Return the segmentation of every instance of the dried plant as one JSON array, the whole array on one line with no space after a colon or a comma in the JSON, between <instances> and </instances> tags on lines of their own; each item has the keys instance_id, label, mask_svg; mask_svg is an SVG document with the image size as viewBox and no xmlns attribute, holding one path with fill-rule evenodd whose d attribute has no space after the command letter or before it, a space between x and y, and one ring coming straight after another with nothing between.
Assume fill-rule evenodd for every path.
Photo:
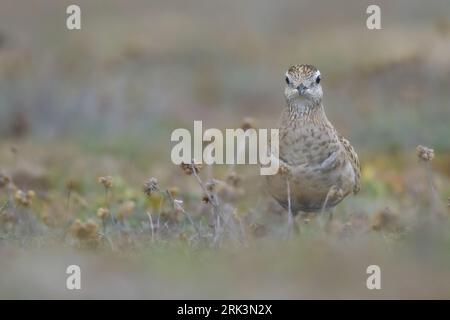
<instances>
[{"instance_id":1,"label":"dried plant","mask_svg":"<svg viewBox=\"0 0 450 320\"><path fill-rule=\"evenodd\" d=\"M198 174L202 168L202 165L200 164L196 164L193 160L192 164L187 164L183 162L180 165L180 167L185 174L187 175Z\"/></svg>"},{"instance_id":2,"label":"dried plant","mask_svg":"<svg viewBox=\"0 0 450 320\"><path fill-rule=\"evenodd\" d=\"M426 162L431 161L434 159L434 150L430 148L426 147L422 145L418 145L416 148L416 152L419 159Z\"/></svg>"},{"instance_id":3,"label":"dried plant","mask_svg":"<svg viewBox=\"0 0 450 320\"><path fill-rule=\"evenodd\" d=\"M145 181L143 185L143 190L144 194L148 196L148 197L152 195L154 192L159 191L158 181L156 178L152 177Z\"/></svg>"},{"instance_id":4,"label":"dried plant","mask_svg":"<svg viewBox=\"0 0 450 320\"><path fill-rule=\"evenodd\" d=\"M25 192L21 190L17 190L15 193L14 198L17 204L23 206L23 207L27 207L31 206L32 202L35 197L35 192L32 190Z\"/></svg>"},{"instance_id":5,"label":"dried plant","mask_svg":"<svg viewBox=\"0 0 450 320\"><path fill-rule=\"evenodd\" d=\"M103 185L105 189L109 189L112 188L113 184L113 178L110 176L101 176L98 178L98 182Z\"/></svg>"},{"instance_id":6,"label":"dried plant","mask_svg":"<svg viewBox=\"0 0 450 320\"><path fill-rule=\"evenodd\" d=\"M8 176L5 175L0 173L0 189L4 188L8 186L11 180Z\"/></svg>"}]
</instances>

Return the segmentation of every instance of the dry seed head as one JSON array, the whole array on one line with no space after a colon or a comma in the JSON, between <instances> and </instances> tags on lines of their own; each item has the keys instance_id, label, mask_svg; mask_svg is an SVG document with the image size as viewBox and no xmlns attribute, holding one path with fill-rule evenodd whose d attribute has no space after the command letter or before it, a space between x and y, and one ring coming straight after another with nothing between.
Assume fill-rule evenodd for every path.
<instances>
[{"instance_id":1,"label":"dry seed head","mask_svg":"<svg viewBox=\"0 0 450 320\"><path fill-rule=\"evenodd\" d=\"M109 209L101 207L97 211L97 217L103 220L107 218L109 215Z\"/></svg>"},{"instance_id":2,"label":"dry seed head","mask_svg":"<svg viewBox=\"0 0 450 320\"><path fill-rule=\"evenodd\" d=\"M135 202L130 200L131 201L126 201L122 204L118 210L117 217L120 220L122 220L126 218L132 214L135 208Z\"/></svg>"},{"instance_id":3,"label":"dry seed head","mask_svg":"<svg viewBox=\"0 0 450 320\"><path fill-rule=\"evenodd\" d=\"M29 190L26 195L27 197L28 198L32 200L36 195L34 191L33 190Z\"/></svg>"},{"instance_id":4,"label":"dry seed head","mask_svg":"<svg viewBox=\"0 0 450 320\"><path fill-rule=\"evenodd\" d=\"M206 204L207 204L211 201L210 200L207 194L202 194L202 196L201 201Z\"/></svg>"},{"instance_id":5,"label":"dry seed head","mask_svg":"<svg viewBox=\"0 0 450 320\"><path fill-rule=\"evenodd\" d=\"M244 118L242 123L241 128L245 131L250 130L248 129L253 129L254 127L254 120L251 118L245 117L247 118Z\"/></svg>"},{"instance_id":6,"label":"dry seed head","mask_svg":"<svg viewBox=\"0 0 450 320\"><path fill-rule=\"evenodd\" d=\"M113 185L113 178L110 176L102 176L98 178L98 182L104 186L107 189L111 188Z\"/></svg>"},{"instance_id":7,"label":"dry seed head","mask_svg":"<svg viewBox=\"0 0 450 320\"><path fill-rule=\"evenodd\" d=\"M92 237L96 236L98 230L98 226L96 222L94 220L90 219L85 223L85 228L88 233L89 236Z\"/></svg>"},{"instance_id":8,"label":"dry seed head","mask_svg":"<svg viewBox=\"0 0 450 320\"><path fill-rule=\"evenodd\" d=\"M143 189L144 194L148 196L151 196L152 193L159 190L158 184L158 180L156 178L152 177L151 178L144 182Z\"/></svg>"},{"instance_id":9,"label":"dry seed head","mask_svg":"<svg viewBox=\"0 0 450 320\"><path fill-rule=\"evenodd\" d=\"M432 149L422 145L418 145L416 148L417 155L419 159L425 161L429 161L433 160L434 156L434 150Z\"/></svg>"},{"instance_id":10,"label":"dry seed head","mask_svg":"<svg viewBox=\"0 0 450 320\"><path fill-rule=\"evenodd\" d=\"M25 192L21 190L17 190L14 195L14 198L17 204L27 207L31 205L32 203L32 201L35 196L35 192L31 190L27 192Z\"/></svg>"},{"instance_id":11,"label":"dry seed head","mask_svg":"<svg viewBox=\"0 0 450 320\"><path fill-rule=\"evenodd\" d=\"M197 175L202 168L202 166L201 164L197 164L193 162L192 164L187 164L183 162L180 165L180 167L186 175L191 175L195 172Z\"/></svg>"},{"instance_id":12,"label":"dry seed head","mask_svg":"<svg viewBox=\"0 0 450 320\"><path fill-rule=\"evenodd\" d=\"M77 219L72 223L71 227L71 231L74 233L75 233L81 228L82 224L80 220L81 219Z\"/></svg>"},{"instance_id":13,"label":"dry seed head","mask_svg":"<svg viewBox=\"0 0 450 320\"><path fill-rule=\"evenodd\" d=\"M179 188L175 186L171 186L173 187L169 187L167 191L169 192L172 197L176 197L179 193Z\"/></svg>"},{"instance_id":14,"label":"dry seed head","mask_svg":"<svg viewBox=\"0 0 450 320\"><path fill-rule=\"evenodd\" d=\"M0 189L7 186L10 182L10 178L7 176L3 174L0 174Z\"/></svg>"},{"instance_id":15,"label":"dry seed head","mask_svg":"<svg viewBox=\"0 0 450 320\"><path fill-rule=\"evenodd\" d=\"M76 219L72 225L71 230L74 235L81 240L90 239L94 238L97 236L98 226L94 220L90 219L87 222L83 223L78 219Z\"/></svg>"}]
</instances>

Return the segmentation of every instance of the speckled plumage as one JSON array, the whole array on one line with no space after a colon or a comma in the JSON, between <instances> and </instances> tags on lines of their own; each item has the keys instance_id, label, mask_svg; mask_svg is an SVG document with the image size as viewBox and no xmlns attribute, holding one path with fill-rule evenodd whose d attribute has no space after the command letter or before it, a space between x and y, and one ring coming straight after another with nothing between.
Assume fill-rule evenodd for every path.
<instances>
[{"instance_id":1,"label":"speckled plumage","mask_svg":"<svg viewBox=\"0 0 450 320\"><path fill-rule=\"evenodd\" d=\"M309 65L298 65L290 67L286 74L287 85L285 89L286 107L282 113L279 126L280 133L279 148L280 171L275 175L267 177L267 184L269 192L280 204L287 208L288 203L286 179L289 180L290 188L291 206L293 213L300 211L308 212L317 211L335 206L350 193L356 194L360 188L360 166L357 154L351 145L344 137L340 136L327 118L322 103L322 89L320 83L320 71Z\"/></svg>"}]
</instances>

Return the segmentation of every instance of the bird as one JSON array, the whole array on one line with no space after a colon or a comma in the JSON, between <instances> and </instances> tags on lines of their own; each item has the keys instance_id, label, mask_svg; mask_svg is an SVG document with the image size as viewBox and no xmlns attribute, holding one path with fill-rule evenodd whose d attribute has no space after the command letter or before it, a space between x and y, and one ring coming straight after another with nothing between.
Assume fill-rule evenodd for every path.
<instances>
[{"instance_id":1,"label":"bird","mask_svg":"<svg viewBox=\"0 0 450 320\"><path fill-rule=\"evenodd\" d=\"M285 74L285 86L284 93L286 104L281 114L279 122L278 159L271 153L272 161L278 161L278 171L273 175L266 176L266 187L272 197L282 206L289 211L291 219L300 213L319 213L334 207L350 194L357 194L360 190L360 176L361 168L357 153L348 140L338 133L327 117L322 100L323 96L321 72L314 66L307 64L298 64L290 67Z\"/></svg>"}]
</instances>

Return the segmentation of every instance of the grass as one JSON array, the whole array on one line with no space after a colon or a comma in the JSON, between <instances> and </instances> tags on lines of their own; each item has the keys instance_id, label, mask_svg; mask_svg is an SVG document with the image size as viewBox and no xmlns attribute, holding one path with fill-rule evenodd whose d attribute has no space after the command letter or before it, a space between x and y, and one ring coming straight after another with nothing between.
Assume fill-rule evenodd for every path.
<instances>
[{"instance_id":1,"label":"grass","mask_svg":"<svg viewBox=\"0 0 450 320\"><path fill-rule=\"evenodd\" d=\"M364 28L364 5L355 0L343 4L287 0L272 3L253 0L226 3L219 11L210 2L142 1L106 5L95 0L81 1L83 25L81 32L71 33L61 27L65 4L55 0L48 0L31 12L25 3L4 4L0 13L0 113L0 289L0 298L321 298L449 298L450 254L449 210L445 200L450 197L449 64L450 55L447 1L434 1L425 8L420 0L399 0L394 7L382 1L383 30L370 32ZM302 232L286 237L288 214L262 191L262 180L256 167L205 166L197 172L187 165L182 168L171 164L169 138L173 128L191 128L194 120L204 120L204 127L227 128L240 127L243 118L251 116L257 127L272 127L281 111L284 69L295 63L315 63L322 71L327 115L336 128L354 144L362 162L362 190L357 196L347 198L336 207L332 222L324 224L325 216L296 218ZM74 292L65 289L66 267L78 263L82 270L82 291ZM381 265L382 291L366 289L366 267L371 264ZM433 161L419 161L414 149L419 143L436 149Z\"/></svg>"},{"instance_id":2,"label":"grass","mask_svg":"<svg viewBox=\"0 0 450 320\"><path fill-rule=\"evenodd\" d=\"M448 178L438 171L431 173L433 162L438 162L439 154L430 162L418 163L413 154L397 156L398 165L379 155L364 163L362 192L358 195L347 199L336 209L333 221L324 228L322 221L326 216L297 218L302 231L286 239L288 215L254 186L260 178L255 170L237 166L232 174L218 167L211 171L206 167L194 169L188 164L181 168L169 164L152 168L159 178L146 182L139 169L130 167L126 156L122 162L115 158L109 170L99 178L94 163L101 167L107 163L102 155L89 155L79 148L54 146L40 153L37 146L18 141L10 141L1 145L1 155L7 175L2 176L0 235L0 254L6 257L8 252L17 252L1 262L18 287L1 278L2 288L15 288L0 290L1 297L55 297L62 292L64 297L138 297L156 298L173 297L259 298L350 297L387 298L447 297L444 284L431 281L428 272L437 272L446 278L450 266L448 210L443 203L449 192ZM110 280L89 284L79 296L64 291L63 284L52 286L49 279L57 280L59 276L48 275L48 279L36 275L48 273L47 269L63 272L63 263L71 264L76 262L81 264L89 278L97 274ZM32 270L34 287L45 286L47 291L19 290L19 272L11 269L24 263L33 263L39 270ZM365 268L370 264L380 264L384 278L382 291L378 294L365 289ZM119 285L119 277L131 277L127 290L111 294L110 289ZM65 164L67 159L75 159L68 168ZM15 146L15 157L9 147L13 142ZM411 276L415 277L414 283L406 283ZM52 163L47 162L51 150ZM336 280L328 272L339 275ZM152 288L145 288L141 282L148 284ZM103 272L98 264L105 264ZM181 288L190 287L189 293Z\"/></svg>"}]
</instances>

